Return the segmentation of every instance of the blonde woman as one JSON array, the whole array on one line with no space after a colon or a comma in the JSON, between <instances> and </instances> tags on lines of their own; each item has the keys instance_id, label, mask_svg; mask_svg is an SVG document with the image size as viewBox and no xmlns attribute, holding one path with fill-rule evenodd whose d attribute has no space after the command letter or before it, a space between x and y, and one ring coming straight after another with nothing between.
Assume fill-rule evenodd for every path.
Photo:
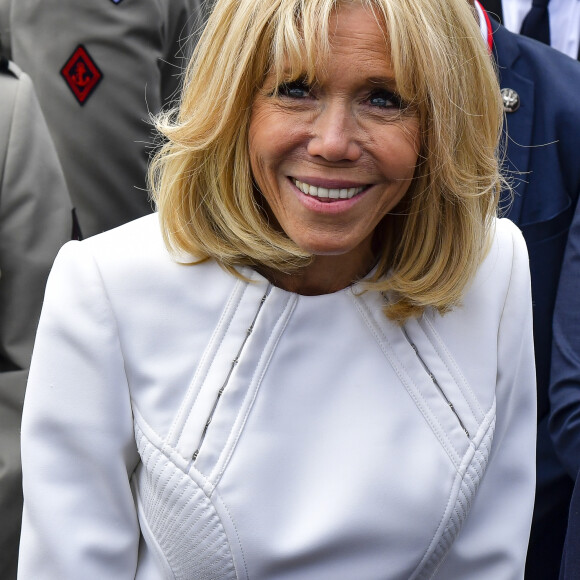
<instances>
[{"instance_id":1,"label":"blonde woman","mask_svg":"<svg viewBox=\"0 0 580 580\"><path fill-rule=\"evenodd\" d=\"M37 340L25 407L23 446L25 504L20 579L240 579L363 580L423 578L504 580L522 578L534 493L535 395L528 257L519 231L508 221L495 219L499 178L496 155L502 108L495 73L466 0L218 0L190 65L179 111L158 121L166 142L150 171L159 213L84 242L66 245L53 268Z\"/></svg>"}]
</instances>

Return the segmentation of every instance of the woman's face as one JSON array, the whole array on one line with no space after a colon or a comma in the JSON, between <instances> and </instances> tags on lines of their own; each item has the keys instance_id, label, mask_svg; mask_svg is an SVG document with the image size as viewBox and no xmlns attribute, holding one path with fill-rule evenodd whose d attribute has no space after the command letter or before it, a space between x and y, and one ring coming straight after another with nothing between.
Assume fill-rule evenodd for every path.
<instances>
[{"instance_id":1,"label":"woman's face","mask_svg":"<svg viewBox=\"0 0 580 580\"><path fill-rule=\"evenodd\" d=\"M267 78L261 92L253 103L249 134L249 150L253 176L273 216L285 233L301 248L315 255L347 255L351 260L368 260L374 230L382 218L395 207L408 190L416 167L419 145L419 125L417 117L405 110L396 96L396 82L387 52L384 32L368 9L356 4L341 6L330 23L331 49L324 76L312 87L300 80L280 86L276 95L273 75Z\"/></svg>"}]
</instances>

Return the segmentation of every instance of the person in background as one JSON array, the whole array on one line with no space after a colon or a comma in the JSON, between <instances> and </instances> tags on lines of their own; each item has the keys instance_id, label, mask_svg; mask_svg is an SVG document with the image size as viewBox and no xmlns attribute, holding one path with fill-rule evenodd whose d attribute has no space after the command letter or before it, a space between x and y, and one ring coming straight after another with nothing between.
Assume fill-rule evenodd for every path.
<instances>
[{"instance_id":1,"label":"person in background","mask_svg":"<svg viewBox=\"0 0 580 580\"><path fill-rule=\"evenodd\" d=\"M580 59L580 2L573 0L480 0L482 5L489 13L509 30L532 38L550 46L574 59Z\"/></svg>"},{"instance_id":2,"label":"person in background","mask_svg":"<svg viewBox=\"0 0 580 580\"><path fill-rule=\"evenodd\" d=\"M73 236L73 214L63 174L30 78L3 55L0 59L0 540L0 579L15 580L16 575L22 506L20 443L20 423L28 370L47 277L57 252Z\"/></svg>"},{"instance_id":3,"label":"person in background","mask_svg":"<svg viewBox=\"0 0 580 580\"><path fill-rule=\"evenodd\" d=\"M559 580L577 580L580 576L580 474L576 481L570 504L569 518L567 531L562 558Z\"/></svg>"},{"instance_id":4,"label":"person in background","mask_svg":"<svg viewBox=\"0 0 580 580\"><path fill-rule=\"evenodd\" d=\"M577 289L580 277L580 212L578 205L580 186L580 98L580 63L536 41L511 32L487 15L476 2L482 34L496 62L505 110L506 144L505 163L515 195L512 204L504 191L504 214L521 227L529 251L532 286L538 401L537 466L537 490L526 572L526 580L557 580L573 483L580 466L580 425L577 418L580 411L580 294Z\"/></svg>"},{"instance_id":5,"label":"person in background","mask_svg":"<svg viewBox=\"0 0 580 580\"><path fill-rule=\"evenodd\" d=\"M576 206L574 217L571 224L562 269L554 313L554 341L552 361L553 367L550 395L552 408L550 426L552 435L564 465L572 477L577 477L571 502L569 515L570 519L566 540L562 576L566 580L574 580L580 577L580 485L579 480L580 468L580 341L578 337L580 333L580 299L578 290L580 277L580 210Z\"/></svg>"},{"instance_id":6,"label":"person in background","mask_svg":"<svg viewBox=\"0 0 580 580\"><path fill-rule=\"evenodd\" d=\"M466 0L217 0L190 64L178 112L158 120L166 142L152 166L151 182L159 212L62 249L50 276L34 354L23 416L24 511L19 580L119 580L177 578L343 580L434 578L445 580L522 579L534 496L536 401L529 266L524 240L513 222L495 217L501 182L497 153L502 124L502 103L493 65Z\"/></svg>"},{"instance_id":7,"label":"person in background","mask_svg":"<svg viewBox=\"0 0 580 580\"><path fill-rule=\"evenodd\" d=\"M161 2L126 0L100 0L96 2L80 2L76 0L0 0L0 13L9 9L12 58L32 79L62 165L71 197L76 209L83 235L87 237L122 224L153 211L145 183L149 155L154 147L150 117L175 98L181 71L188 55L183 45L203 22L202 0L169 0Z\"/></svg>"}]
</instances>

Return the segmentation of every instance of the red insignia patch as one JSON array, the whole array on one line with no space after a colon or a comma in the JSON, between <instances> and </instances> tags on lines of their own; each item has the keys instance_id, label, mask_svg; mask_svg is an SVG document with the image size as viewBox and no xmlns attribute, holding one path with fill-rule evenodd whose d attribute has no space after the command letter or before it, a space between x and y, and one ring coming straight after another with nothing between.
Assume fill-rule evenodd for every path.
<instances>
[{"instance_id":1,"label":"red insignia patch","mask_svg":"<svg viewBox=\"0 0 580 580\"><path fill-rule=\"evenodd\" d=\"M103 75L83 45L79 45L60 71L67 84L76 98L80 105L84 105L87 100L93 92L103 76Z\"/></svg>"}]
</instances>

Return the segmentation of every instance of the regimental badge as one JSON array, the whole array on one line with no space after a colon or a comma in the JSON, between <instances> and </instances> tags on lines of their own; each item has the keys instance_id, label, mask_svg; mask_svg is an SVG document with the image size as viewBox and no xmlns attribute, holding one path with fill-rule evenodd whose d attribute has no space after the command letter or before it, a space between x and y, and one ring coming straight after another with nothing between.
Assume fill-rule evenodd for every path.
<instances>
[{"instance_id":1,"label":"regimental badge","mask_svg":"<svg viewBox=\"0 0 580 580\"><path fill-rule=\"evenodd\" d=\"M510 88L501 88L501 93L503 104L504 111L507 113L512 113L518 110L520 106L520 98L517 92Z\"/></svg>"},{"instance_id":2,"label":"regimental badge","mask_svg":"<svg viewBox=\"0 0 580 580\"><path fill-rule=\"evenodd\" d=\"M71 56L60 71L67 84L81 106L85 103L92 94L103 77L103 75L83 45L78 45Z\"/></svg>"}]
</instances>

